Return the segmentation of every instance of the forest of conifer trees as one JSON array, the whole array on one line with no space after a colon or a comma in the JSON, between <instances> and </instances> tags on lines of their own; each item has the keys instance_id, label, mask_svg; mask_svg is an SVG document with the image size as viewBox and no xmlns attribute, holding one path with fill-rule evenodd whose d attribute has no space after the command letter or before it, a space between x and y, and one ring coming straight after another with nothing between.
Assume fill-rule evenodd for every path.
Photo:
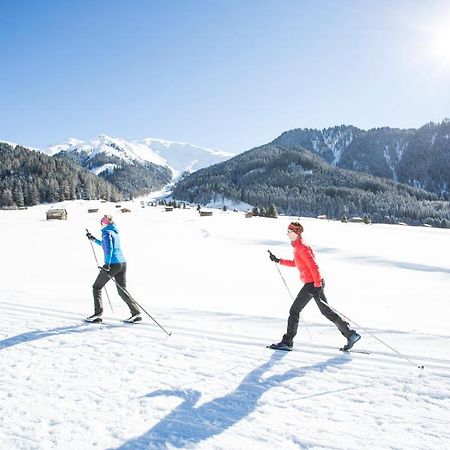
<instances>
[{"instance_id":1,"label":"forest of conifer trees","mask_svg":"<svg viewBox=\"0 0 450 450\"><path fill-rule=\"evenodd\" d=\"M48 156L42 153L18 146L14 147L6 143L0 143L0 208L19 208L44 203L52 203L65 200L84 199L104 199L110 201L119 201L123 199L122 193L105 179L100 178L72 162Z\"/></svg>"}]
</instances>

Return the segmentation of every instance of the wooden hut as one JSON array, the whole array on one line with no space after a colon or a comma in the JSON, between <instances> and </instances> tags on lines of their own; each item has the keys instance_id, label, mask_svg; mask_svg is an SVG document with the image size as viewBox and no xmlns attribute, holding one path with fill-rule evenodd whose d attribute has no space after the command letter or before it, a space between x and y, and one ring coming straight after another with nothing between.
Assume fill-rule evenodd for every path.
<instances>
[{"instance_id":1,"label":"wooden hut","mask_svg":"<svg viewBox=\"0 0 450 450\"><path fill-rule=\"evenodd\" d=\"M67 210L65 209L50 209L52 210L48 210L46 214L46 219L49 220L55 219L60 220L67 220Z\"/></svg>"}]
</instances>

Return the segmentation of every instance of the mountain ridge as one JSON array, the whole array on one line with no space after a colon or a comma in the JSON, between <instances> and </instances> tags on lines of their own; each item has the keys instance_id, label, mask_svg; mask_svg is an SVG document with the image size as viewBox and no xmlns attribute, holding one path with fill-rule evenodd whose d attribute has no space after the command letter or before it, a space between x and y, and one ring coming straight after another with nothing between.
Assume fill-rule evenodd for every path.
<instances>
[{"instance_id":1,"label":"mountain ridge","mask_svg":"<svg viewBox=\"0 0 450 450\"><path fill-rule=\"evenodd\" d=\"M97 138L87 141L71 138L63 143L49 146L41 150L45 153L54 156L62 152L75 152L80 153L84 152L86 156L92 158L102 153L109 156L113 156L123 160L126 164L143 163L149 162L161 166L165 166L172 172L173 178L177 179L186 171L191 172L235 156L233 153L198 146L189 143L153 138L147 138L129 141L122 138L113 138L101 133ZM97 170L97 174L102 172Z\"/></svg>"},{"instance_id":2,"label":"mountain ridge","mask_svg":"<svg viewBox=\"0 0 450 450\"><path fill-rule=\"evenodd\" d=\"M327 162L337 168L348 169L366 173L424 189L437 194L444 199L448 199L450 195L450 119L445 119L439 123L430 122L417 129L404 129L384 127L362 130L351 125L341 125L320 130L315 129L301 128L285 131L270 143L285 148L291 148L302 147L320 156Z\"/></svg>"},{"instance_id":3,"label":"mountain ridge","mask_svg":"<svg viewBox=\"0 0 450 450\"><path fill-rule=\"evenodd\" d=\"M216 203L230 199L237 202L243 202L265 210L274 205L282 214L312 217L325 214L328 218L341 219L351 216L366 216L368 221L394 223L400 221L415 225L424 224L446 227L450 227L450 210L448 201L440 200L437 194L418 188L361 172L334 167L317 154L298 146L285 148L279 145L268 144L245 152L229 160L208 168L202 169L180 180L174 188L173 195L177 200L206 204L212 202Z\"/></svg>"}]
</instances>

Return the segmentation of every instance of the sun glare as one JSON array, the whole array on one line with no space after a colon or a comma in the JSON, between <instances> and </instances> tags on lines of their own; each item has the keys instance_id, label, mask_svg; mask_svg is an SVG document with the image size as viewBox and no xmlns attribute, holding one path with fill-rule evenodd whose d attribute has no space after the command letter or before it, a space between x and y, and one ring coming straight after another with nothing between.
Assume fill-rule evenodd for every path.
<instances>
[{"instance_id":1,"label":"sun glare","mask_svg":"<svg viewBox=\"0 0 450 450\"><path fill-rule=\"evenodd\" d=\"M445 24L438 27L433 31L430 37L429 47L430 55L433 59L437 65L439 69L444 70L450 70L450 25L447 21Z\"/></svg>"},{"instance_id":2,"label":"sun glare","mask_svg":"<svg viewBox=\"0 0 450 450\"><path fill-rule=\"evenodd\" d=\"M419 27L419 30L422 36L422 41L418 49L421 47L423 51L421 52L423 57L427 60L430 66L430 69L442 74L443 73L450 73L450 13L442 15L438 20L428 20Z\"/></svg>"}]
</instances>

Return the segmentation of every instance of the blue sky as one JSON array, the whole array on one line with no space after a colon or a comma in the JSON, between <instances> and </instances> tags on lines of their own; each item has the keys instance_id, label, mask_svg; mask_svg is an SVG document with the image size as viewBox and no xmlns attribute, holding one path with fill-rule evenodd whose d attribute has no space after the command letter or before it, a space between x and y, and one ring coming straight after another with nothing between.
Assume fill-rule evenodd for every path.
<instances>
[{"instance_id":1,"label":"blue sky","mask_svg":"<svg viewBox=\"0 0 450 450\"><path fill-rule=\"evenodd\" d=\"M238 152L269 142L284 131L295 128L324 128L341 124L350 124L365 129L383 126L417 128L431 121L439 122L450 114L450 1L376 0L127 0L24 0L18 1L0 0L0 139L40 148L69 138L90 139L101 133L131 140L152 137L186 142L217 149Z\"/></svg>"}]
</instances>

